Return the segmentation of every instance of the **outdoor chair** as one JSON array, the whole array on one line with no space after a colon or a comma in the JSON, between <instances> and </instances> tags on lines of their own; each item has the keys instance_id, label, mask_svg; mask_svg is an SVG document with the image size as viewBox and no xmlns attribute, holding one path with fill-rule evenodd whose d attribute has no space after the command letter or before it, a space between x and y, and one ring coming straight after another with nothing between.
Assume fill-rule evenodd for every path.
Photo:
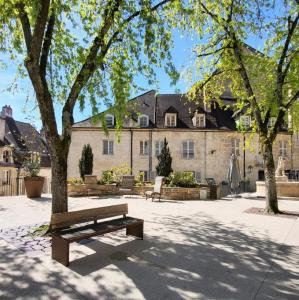
<instances>
[{"instance_id":1,"label":"outdoor chair","mask_svg":"<svg viewBox=\"0 0 299 300\"><path fill-rule=\"evenodd\" d=\"M146 197L146 201L148 198L152 198L152 202L153 201L155 197L159 197L159 202L161 198L162 186L164 181L164 177L160 176L159 176L155 178L155 182L154 189L153 191L146 191L145 195Z\"/></svg>"},{"instance_id":2,"label":"outdoor chair","mask_svg":"<svg viewBox=\"0 0 299 300\"><path fill-rule=\"evenodd\" d=\"M133 189L135 182L135 177L132 175L123 175L122 178L120 185L119 192L122 194L129 194L131 195L133 191Z\"/></svg>"}]
</instances>

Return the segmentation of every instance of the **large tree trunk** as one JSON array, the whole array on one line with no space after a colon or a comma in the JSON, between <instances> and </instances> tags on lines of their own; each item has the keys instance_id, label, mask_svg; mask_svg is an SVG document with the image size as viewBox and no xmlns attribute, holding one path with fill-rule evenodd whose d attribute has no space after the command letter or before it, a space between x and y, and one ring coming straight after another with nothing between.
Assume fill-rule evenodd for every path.
<instances>
[{"instance_id":1,"label":"large tree trunk","mask_svg":"<svg viewBox=\"0 0 299 300\"><path fill-rule=\"evenodd\" d=\"M67 183L67 157L68 151L61 153L56 153L51 155L52 177L52 213L60 213L68 211L68 206Z\"/></svg>"},{"instance_id":2,"label":"large tree trunk","mask_svg":"<svg viewBox=\"0 0 299 300\"><path fill-rule=\"evenodd\" d=\"M272 148L272 143L268 142L263 146L263 148L264 168L265 176L265 190L266 202L266 206L265 210L269 213L273 213L275 214L279 212L278 207L277 193L276 186L275 171L275 167Z\"/></svg>"}]
</instances>

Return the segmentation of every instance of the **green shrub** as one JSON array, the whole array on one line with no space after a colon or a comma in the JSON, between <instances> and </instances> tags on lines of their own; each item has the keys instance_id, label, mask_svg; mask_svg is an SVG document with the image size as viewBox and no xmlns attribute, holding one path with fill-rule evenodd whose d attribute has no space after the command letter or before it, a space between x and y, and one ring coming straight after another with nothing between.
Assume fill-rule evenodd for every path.
<instances>
[{"instance_id":1,"label":"green shrub","mask_svg":"<svg viewBox=\"0 0 299 300\"><path fill-rule=\"evenodd\" d=\"M33 160L28 160L23 163L23 166L24 170L27 174L27 176L33 177L37 177L40 171L40 164L39 160L31 161Z\"/></svg>"},{"instance_id":2,"label":"green shrub","mask_svg":"<svg viewBox=\"0 0 299 300\"><path fill-rule=\"evenodd\" d=\"M173 172L169 177L169 182L170 180L169 186L184 187L196 187L197 185L196 180L195 182L194 174L191 172Z\"/></svg>"},{"instance_id":3,"label":"green shrub","mask_svg":"<svg viewBox=\"0 0 299 300\"><path fill-rule=\"evenodd\" d=\"M161 152L157 157L158 161L158 165L156 167L157 176L159 176L168 177L171 173L173 171L171 166L172 164L172 159L166 138L164 138L164 141L163 146L161 150Z\"/></svg>"},{"instance_id":4,"label":"green shrub","mask_svg":"<svg viewBox=\"0 0 299 300\"><path fill-rule=\"evenodd\" d=\"M103 171L101 180L99 181L103 184L108 184L115 183L115 176L114 178L113 174L111 170L106 170L104 171Z\"/></svg>"},{"instance_id":5,"label":"green shrub","mask_svg":"<svg viewBox=\"0 0 299 300\"><path fill-rule=\"evenodd\" d=\"M83 184L83 180L80 178L71 178L66 181L70 184Z\"/></svg>"},{"instance_id":6,"label":"green shrub","mask_svg":"<svg viewBox=\"0 0 299 300\"><path fill-rule=\"evenodd\" d=\"M124 165L116 166L115 166L108 170L103 171L101 179L98 184L103 184L120 183L123 175L127 175L131 173L131 168L126 164L122 164Z\"/></svg>"},{"instance_id":7,"label":"green shrub","mask_svg":"<svg viewBox=\"0 0 299 300\"><path fill-rule=\"evenodd\" d=\"M84 176L87 175L91 175L93 170L93 155L91 146L88 144L86 145L84 145L81 156L81 158L79 161L79 170L81 178L84 179Z\"/></svg>"}]
</instances>

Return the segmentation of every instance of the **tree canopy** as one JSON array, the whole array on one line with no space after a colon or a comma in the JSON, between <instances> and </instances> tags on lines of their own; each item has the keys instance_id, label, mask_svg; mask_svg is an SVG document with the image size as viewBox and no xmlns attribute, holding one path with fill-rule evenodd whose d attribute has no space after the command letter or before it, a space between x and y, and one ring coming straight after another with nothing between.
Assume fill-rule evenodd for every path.
<instances>
[{"instance_id":1,"label":"tree canopy","mask_svg":"<svg viewBox=\"0 0 299 300\"><path fill-rule=\"evenodd\" d=\"M82 110L88 103L92 108L93 115L97 114L100 102L106 104L115 116L117 131L121 128L122 118L126 111L126 104L132 89L137 88L133 78L137 74L143 74L151 83L155 78L154 67L163 65L166 72L175 81L178 76L171 59L171 54L173 18L168 18L180 10L180 0L162 0L158 1L146 0L139 1L131 0L71 0L67 1L53 0L0 0L0 53L7 53L12 60L20 61L19 70L20 74L29 76L34 89L51 158L52 168L52 212L60 212L67 211L67 161L72 131L74 106L78 102ZM62 133L58 133L54 105L55 101L62 103ZM103 118L104 130L106 124Z\"/></svg>"},{"instance_id":2,"label":"tree canopy","mask_svg":"<svg viewBox=\"0 0 299 300\"><path fill-rule=\"evenodd\" d=\"M216 101L221 104L225 104L221 99L222 93L230 91L236 102L231 107L241 114L251 116L251 132L259 134L260 149L263 157L266 181L266 211L277 213L278 209L273 152L273 143L281 127L287 120L289 115L293 116L291 129L298 129L299 99L299 26L299 0L279 2L279 6L274 1L254 1L236 0L214 1L205 1L194 1L191 5L195 8L190 14L191 30L195 30L202 41L195 49L197 66L202 74L202 79L193 86L189 93L191 99L198 98L198 94L203 95L205 101ZM261 52L249 46L244 42L252 36L259 37L264 42ZM270 117L275 121L269 126Z\"/></svg>"}]
</instances>

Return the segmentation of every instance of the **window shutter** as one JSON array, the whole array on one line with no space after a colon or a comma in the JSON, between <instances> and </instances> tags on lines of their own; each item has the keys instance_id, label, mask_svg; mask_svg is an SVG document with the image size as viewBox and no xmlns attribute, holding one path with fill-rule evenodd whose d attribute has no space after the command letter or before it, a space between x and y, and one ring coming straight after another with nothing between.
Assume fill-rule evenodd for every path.
<instances>
[{"instance_id":1,"label":"window shutter","mask_svg":"<svg viewBox=\"0 0 299 300\"><path fill-rule=\"evenodd\" d=\"M200 183L201 181L201 172L199 171L197 172L195 172L195 179L197 183Z\"/></svg>"},{"instance_id":2,"label":"window shutter","mask_svg":"<svg viewBox=\"0 0 299 300\"><path fill-rule=\"evenodd\" d=\"M189 141L189 158L194 158L194 141Z\"/></svg>"}]
</instances>

